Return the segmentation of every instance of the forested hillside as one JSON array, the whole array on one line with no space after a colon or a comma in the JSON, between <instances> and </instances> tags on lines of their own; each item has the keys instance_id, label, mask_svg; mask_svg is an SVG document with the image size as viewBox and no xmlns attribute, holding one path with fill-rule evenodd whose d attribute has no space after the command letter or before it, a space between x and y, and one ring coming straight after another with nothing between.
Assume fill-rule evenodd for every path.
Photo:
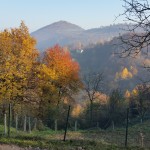
<instances>
[{"instance_id":1,"label":"forested hillside","mask_svg":"<svg viewBox=\"0 0 150 150\"><path fill-rule=\"evenodd\" d=\"M119 56L117 53L120 48L118 43L117 45L118 39L119 38L115 38L110 41L102 44L97 44L90 47L85 48L83 51L79 50L74 51L74 50L71 51L72 55L75 60L79 62L81 68L81 72L84 74L92 71L93 72L103 72L105 77L105 79L107 82L107 90L118 87L122 89L123 90L132 90L135 86L141 82L141 80L147 80L148 77L146 68L145 70L144 68L144 64L148 64L150 63L148 57L145 59L143 54L139 54L138 57L133 58L131 57L120 58L120 54Z\"/></svg>"}]
</instances>

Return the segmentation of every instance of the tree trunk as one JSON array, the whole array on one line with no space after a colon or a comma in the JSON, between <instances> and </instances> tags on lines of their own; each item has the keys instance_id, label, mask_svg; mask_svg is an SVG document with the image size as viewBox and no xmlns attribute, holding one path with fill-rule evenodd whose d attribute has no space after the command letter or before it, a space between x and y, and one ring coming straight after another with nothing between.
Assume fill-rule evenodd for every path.
<instances>
[{"instance_id":1,"label":"tree trunk","mask_svg":"<svg viewBox=\"0 0 150 150\"><path fill-rule=\"evenodd\" d=\"M7 132L7 117L5 112L4 117L4 133L6 136Z\"/></svg>"},{"instance_id":2,"label":"tree trunk","mask_svg":"<svg viewBox=\"0 0 150 150\"><path fill-rule=\"evenodd\" d=\"M10 109L10 127L12 124L12 104L9 104L10 106L9 105Z\"/></svg>"},{"instance_id":3,"label":"tree trunk","mask_svg":"<svg viewBox=\"0 0 150 150\"><path fill-rule=\"evenodd\" d=\"M8 119L8 137L10 137L10 133L11 123L11 104L9 104Z\"/></svg>"},{"instance_id":4,"label":"tree trunk","mask_svg":"<svg viewBox=\"0 0 150 150\"><path fill-rule=\"evenodd\" d=\"M97 122L97 128L99 128L99 122Z\"/></svg>"},{"instance_id":5,"label":"tree trunk","mask_svg":"<svg viewBox=\"0 0 150 150\"><path fill-rule=\"evenodd\" d=\"M90 103L91 101L90 106L90 127L92 127L93 115L93 101L91 99Z\"/></svg>"},{"instance_id":6,"label":"tree trunk","mask_svg":"<svg viewBox=\"0 0 150 150\"><path fill-rule=\"evenodd\" d=\"M112 121L112 128L114 132L115 126L114 121Z\"/></svg>"},{"instance_id":7,"label":"tree trunk","mask_svg":"<svg viewBox=\"0 0 150 150\"><path fill-rule=\"evenodd\" d=\"M57 127L57 119L55 119L55 130L56 132L58 128Z\"/></svg>"},{"instance_id":8,"label":"tree trunk","mask_svg":"<svg viewBox=\"0 0 150 150\"><path fill-rule=\"evenodd\" d=\"M18 132L18 115L17 113L15 118L16 126L16 132Z\"/></svg>"},{"instance_id":9,"label":"tree trunk","mask_svg":"<svg viewBox=\"0 0 150 150\"><path fill-rule=\"evenodd\" d=\"M64 138L63 141L66 141L66 137L68 126L69 117L70 111L70 107L72 106L69 105L67 116L67 118L65 128Z\"/></svg>"}]
</instances>

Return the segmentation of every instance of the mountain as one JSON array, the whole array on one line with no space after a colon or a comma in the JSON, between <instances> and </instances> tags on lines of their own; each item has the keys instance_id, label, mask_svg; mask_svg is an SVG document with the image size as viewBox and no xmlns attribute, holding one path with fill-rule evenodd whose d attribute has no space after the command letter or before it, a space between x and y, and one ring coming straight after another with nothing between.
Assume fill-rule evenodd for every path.
<instances>
[{"instance_id":1,"label":"mountain","mask_svg":"<svg viewBox=\"0 0 150 150\"><path fill-rule=\"evenodd\" d=\"M124 33L125 31L120 29L125 28L125 24L120 24L97 28L86 30L74 24L64 21L60 21L46 26L30 34L37 40L37 48L41 51L43 51L49 47L50 47L56 44L60 44L62 46L68 46L72 49L80 49L85 47L91 44L102 43L102 42L111 40L114 36L115 37L119 35L119 33Z\"/></svg>"},{"instance_id":2,"label":"mountain","mask_svg":"<svg viewBox=\"0 0 150 150\"><path fill-rule=\"evenodd\" d=\"M37 47L42 51L43 51L47 48L53 45L57 44L64 45L68 45L71 41L75 41L75 38L79 36L85 30L80 27L76 25L69 23L65 21L59 21L44 27L30 34L37 40Z\"/></svg>"}]
</instances>

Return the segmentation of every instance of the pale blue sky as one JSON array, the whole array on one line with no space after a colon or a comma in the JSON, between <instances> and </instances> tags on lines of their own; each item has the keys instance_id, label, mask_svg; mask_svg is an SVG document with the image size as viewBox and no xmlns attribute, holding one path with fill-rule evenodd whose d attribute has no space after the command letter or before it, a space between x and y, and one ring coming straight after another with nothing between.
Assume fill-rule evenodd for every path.
<instances>
[{"instance_id":1,"label":"pale blue sky","mask_svg":"<svg viewBox=\"0 0 150 150\"><path fill-rule=\"evenodd\" d=\"M115 18L118 14L123 12L122 4L123 5L124 4L122 0L0 0L0 30L3 30L4 28L17 27L19 26L21 20L25 21L26 24L31 32L36 30L44 26L52 23L57 21L64 20L78 25L86 29L94 28L98 27L112 24L120 22L121 24L122 20L121 18L114 22Z\"/></svg>"}]
</instances>

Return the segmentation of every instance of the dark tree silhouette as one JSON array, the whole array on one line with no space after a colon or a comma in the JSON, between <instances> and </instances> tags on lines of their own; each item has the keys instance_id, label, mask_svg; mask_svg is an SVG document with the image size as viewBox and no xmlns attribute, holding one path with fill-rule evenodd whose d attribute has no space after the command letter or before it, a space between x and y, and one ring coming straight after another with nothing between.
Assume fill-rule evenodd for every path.
<instances>
[{"instance_id":1,"label":"dark tree silhouette","mask_svg":"<svg viewBox=\"0 0 150 150\"><path fill-rule=\"evenodd\" d=\"M96 93L97 92L101 91L102 89L103 77L103 73L93 73L91 72L83 76L83 78L84 88L88 96L90 103L90 125L92 125L93 117L93 103L96 98L97 98Z\"/></svg>"},{"instance_id":2,"label":"dark tree silhouette","mask_svg":"<svg viewBox=\"0 0 150 150\"><path fill-rule=\"evenodd\" d=\"M127 29L126 29L129 33L129 34L121 36L120 37L122 45L122 49L120 52L123 58L124 57L130 56L134 57L138 55L140 53L148 55L150 46L150 8L148 0L123 0L124 4L123 6L124 8L124 13L120 15L126 16L125 17L127 22L128 21L132 24L129 24Z\"/></svg>"},{"instance_id":3,"label":"dark tree silhouette","mask_svg":"<svg viewBox=\"0 0 150 150\"><path fill-rule=\"evenodd\" d=\"M131 96L132 101L135 103L135 107L137 110L141 119L141 123L142 123L145 116L148 112L150 108L150 99L149 101L150 93L150 86L144 83L141 83L143 84L137 86L136 88L137 94Z\"/></svg>"}]
</instances>

